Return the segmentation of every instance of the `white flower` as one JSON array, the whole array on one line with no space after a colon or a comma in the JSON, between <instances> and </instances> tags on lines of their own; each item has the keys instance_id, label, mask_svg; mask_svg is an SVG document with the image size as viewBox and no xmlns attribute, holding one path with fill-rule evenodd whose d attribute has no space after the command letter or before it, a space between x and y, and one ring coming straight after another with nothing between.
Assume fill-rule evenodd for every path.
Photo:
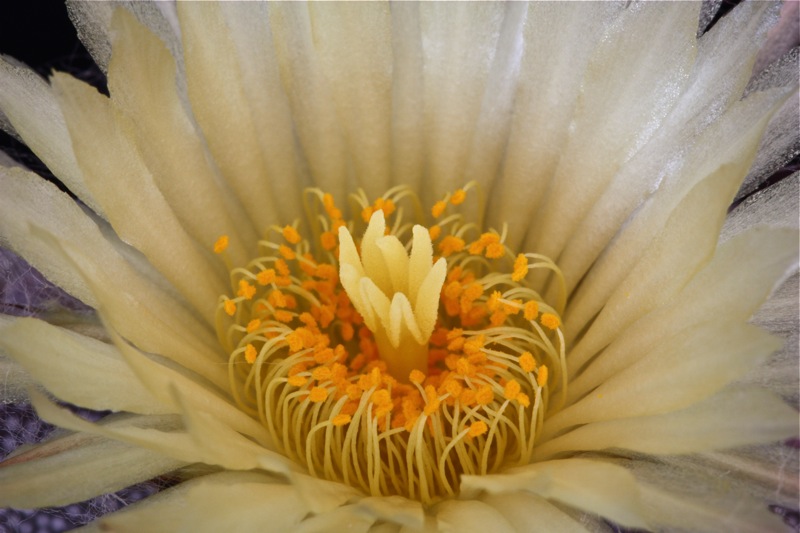
<instances>
[{"instance_id":1,"label":"white flower","mask_svg":"<svg viewBox=\"0 0 800 533\"><path fill-rule=\"evenodd\" d=\"M109 80L110 99L66 74L55 73L48 84L11 62L0 63L0 109L16 132L80 200L84 207L31 173L15 167L0 170L0 240L60 286L98 311L107 338L97 339L40 320L3 318L0 345L55 397L87 408L120 411L96 425L83 421L32 389L30 395L41 417L74 432L15 455L0 467L0 504L25 507L69 503L173 471L183 483L104 521L113 530L436 530L549 531L600 527L604 518L628 527L718 530L722 520L751 531L780 526L767 504L787 505L797 498L796 462L783 474L747 472L730 448L766 444L797 435L797 411L758 386L757 365L782 343L747 321L797 263L797 230L726 221L726 211L754 160L771 117L788 115L796 90L765 78L743 99L753 61L774 10L767 3L743 3L697 40L698 5L684 3L178 4L132 4L131 12L106 4L71 4L79 29ZM783 125L772 148L793 136Z\"/></svg>"}]
</instances>

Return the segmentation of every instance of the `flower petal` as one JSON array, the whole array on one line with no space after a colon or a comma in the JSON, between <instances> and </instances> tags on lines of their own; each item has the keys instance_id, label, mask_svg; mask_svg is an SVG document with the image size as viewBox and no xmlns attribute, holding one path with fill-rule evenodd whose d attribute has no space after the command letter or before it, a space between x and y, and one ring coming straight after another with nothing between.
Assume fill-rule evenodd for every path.
<instances>
[{"instance_id":1,"label":"flower petal","mask_svg":"<svg viewBox=\"0 0 800 533\"><path fill-rule=\"evenodd\" d=\"M172 412L167 406L158 402L141 384L114 347L91 338L31 318L21 318L0 329L0 346L24 366L41 384L62 400L87 408L98 410L130 411L145 414L161 414Z\"/></svg>"},{"instance_id":2,"label":"flower petal","mask_svg":"<svg viewBox=\"0 0 800 533\"><path fill-rule=\"evenodd\" d=\"M628 366L689 324L703 322L710 318L746 321L773 290L777 281L796 265L798 234L793 230L773 230L765 228L756 228L725 243L718 248L712 261L664 305L635 322L590 363L586 370L571 380L566 403L571 403Z\"/></svg>"},{"instance_id":3,"label":"flower petal","mask_svg":"<svg viewBox=\"0 0 800 533\"><path fill-rule=\"evenodd\" d=\"M25 143L70 190L92 209L102 216L102 211L87 188L73 152L69 135L64 119L50 86L33 71L11 64L0 57L0 110L9 120L15 131Z\"/></svg>"},{"instance_id":4,"label":"flower petal","mask_svg":"<svg viewBox=\"0 0 800 533\"><path fill-rule=\"evenodd\" d=\"M785 97L786 91L778 90L765 93L758 93L739 103L714 126L699 138L679 173L662 183L649 200L627 224L611 245L595 263L571 298L565 319L567 341L572 342L577 335L621 286L633 267L638 263L672 217L674 225L678 206L687 202L701 190L700 184L706 181L718 179L727 172L732 183L722 187L733 187L735 182L741 179L750 164L764 127L776 105ZM721 190L712 194L714 202L704 206L704 211L711 215L710 205L714 205L714 217L723 217L731 201ZM682 250L694 250L688 241L682 245ZM706 222L705 231L716 233ZM703 232L689 235L697 240ZM728 161L728 165L718 166L721 161Z\"/></svg>"},{"instance_id":5,"label":"flower petal","mask_svg":"<svg viewBox=\"0 0 800 533\"><path fill-rule=\"evenodd\" d=\"M462 495L466 490L468 494L483 490L491 494L501 494L528 491L544 498L558 501L582 510L599 514L627 527L648 527L642 518L642 510L635 478L624 468L604 462L584 459L568 459L564 460L542 462L510 470L503 474L480 476L462 476Z\"/></svg>"},{"instance_id":6,"label":"flower petal","mask_svg":"<svg viewBox=\"0 0 800 533\"><path fill-rule=\"evenodd\" d=\"M665 413L686 407L711 395L744 374L780 346L780 341L760 329L738 322L706 323L688 327L649 352L637 362L605 382L583 399L552 416L543 427L542 438L551 437L574 425L589 422Z\"/></svg>"},{"instance_id":7,"label":"flower petal","mask_svg":"<svg viewBox=\"0 0 800 533\"><path fill-rule=\"evenodd\" d=\"M224 530L276 532L295 531L307 511L297 493L296 489L289 485L277 484L269 477L253 473L235 473L226 472L199 477L180 484L151 497L127 510L112 514L101 519L99 528L122 532L137 532L141 531L162 532L182 531L211 532Z\"/></svg>"},{"instance_id":8,"label":"flower petal","mask_svg":"<svg viewBox=\"0 0 800 533\"><path fill-rule=\"evenodd\" d=\"M577 428L551 440L538 444L534 453L534 460L545 460L566 452L600 450L612 448L621 448L649 454L681 454L730 448L748 444L771 442L796 435L800 429L797 411L772 394L758 389L735 389L722 392L706 400L682 410L660 415L629 418L589 424Z\"/></svg>"},{"instance_id":9,"label":"flower petal","mask_svg":"<svg viewBox=\"0 0 800 533\"><path fill-rule=\"evenodd\" d=\"M176 62L162 42L137 21L133 15L122 8L115 12L112 24L114 35L114 52L109 68L108 80L112 106L128 119L123 121L131 130L133 139L157 186L183 226L195 241L210 247L220 235L228 235L230 242L227 252L233 264L245 264L257 240L256 232L246 223L247 219L232 197L232 193L218 183L210 156L206 151L195 127L182 106L176 84Z\"/></svg>"},{"instance_id":10,"label":"flower petal","mask_svg":"<svg viewBox=\"0 0 800 533\"><path fill-rule=\"evenodd\" d=\"M575 375L580 368L601 349L608 345L628 325L640 316L664 303L670 296L684 287L704 264L712 258L718 235L725 218L726 209L735 194L741 173L736 165L725 165L694 187L681 202L668 219L662 233L655 239L629 274L610 296L602 310L582 339L573 346L568 362L569 375ZM569 314L565 320L573 336L579 326L572 323Z\"/></svg>"},{"instance_id":11,"label":"flower petal","mask_svg":"<svg viewBox=\"0 0 800 533\"><path fill-rule=\"evenodd\" d=\"M483 501L498 510L502 515L512 526L514 531L556 531L560 533L585 533L586 529L581 524L549 502L534 494L523 492L514 492L499 494L491 494L482 498Z\"/></svg>"},{"instance_id":12,"label":"flower petal","mask_svg":"<svg viewBox=\"0 0 800 533\"><path fill-rule=\"evenodd\" d=\"M84 500L99 494L112 492L179 468L183 463L145 449L95 435L75 434L57 438L6 459L0 467L0 505L21 508L29 508L47 505L64 505Z\"/></svg>"},{"instance_id":13,"label":"flower petal","mask_svg":"<svg viewBox=\"0 0 800 533\"><path fill-rule=\"evenodd\" d=\"M153 182L152 176L141 159L127 132L119 122L108 99L90 87L64 74L56 73L52 79L58 95L79 164L91 192L109 216L109 221L121 238L143 252L153 264L211 324L216 305L217 297L225 291L224 277L210 251L201 251L180 225L171 208ZM113 180L108 179L108 168L118 169ZM131 189L138 191L135 195L128 194Z\"/></svg>"},{"instance_id":14,"label":"flower petal","mask_svg":"<svg viewBox=\"0 0 800 533\"><path fill-rule=\"evenodd\" d=\"M462 501L458 500L446 500L437 505L434 509L438 530L442 532L453 532L476 533L490 531L500 533L511 533L518 531L508 522L500 511L485 503L477 500Z\"/></svg>"}]
</instances>

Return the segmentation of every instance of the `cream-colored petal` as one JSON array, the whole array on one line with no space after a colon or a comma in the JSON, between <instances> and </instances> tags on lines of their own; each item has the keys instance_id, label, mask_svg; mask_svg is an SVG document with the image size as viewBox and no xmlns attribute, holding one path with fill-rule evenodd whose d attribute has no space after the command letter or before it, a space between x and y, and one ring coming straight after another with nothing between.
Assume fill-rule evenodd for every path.
<instances>
[{"instance_id":1,"label":"cream-colored petal","mask_svg":"<svg viewBox=\"0 0 800 533\"><path fill-rule=\"evenodd\" d=\"M755 327L737 322L705 323L689 327L668 339L632 365L606 381L586 397L552 416L543 427L542 438L551 437L576 424L669 412L686 407L715 393L731 382L742 376L781 345L778 339Z\"/></svg>"},{"instance_id":2,"label":"cream-colored petal","mask_svg":"<svg viewBox=\"0 0 800 533\"><path fill-rule=\"evenodd\" d=\"M0 466L0 504L4 507L28 508L75 503L98 495L116 491L136 483L150 479L181 467L183 463L145 449L94 435L76 434L56 438L16 454L6 459Z\"/></svg>"},{"instance_id":3,"label":"cream-colored petal","mask_svg":"<svg viewBox=\"0 0 800 533\"><path fill-rule=\"evenodd\" d=\"M725 219L726 209L735 193L740 175L740 169L732 165L725 165L694 187L681 202L669 218L660 235L655 239L629 274L610 296L601 312L584 336L574 346L569 356L568 371L572 375L600 350L609 344L625 327L644 314L662 304L689 282L694 274L713 256L719 231ZM573 333L577 331L571 321L571 316L567 315L565 322Z\"/></svg>"},{"instance_id":4,"label":"cream-colored petal","mask_svg":"<svg viewBox=\"0 0 800 533\"><path fill-rule=\"evenodd\" d=\"M362 514L356 506L343 506L323 514L310 516L301 522L293 531L299 533L326 533L332 531L344 531L356 533L367 532L375 521L372 517Z\"/></svg>"},{"instance_id":5,"label":"cream-colored petal","mask_svg":"<svg viewBox=\"0 0 800 533\"><path fill-rule=\"evenodd\" d=\"M621 13L619 18L595 50L587 66L583 89L563 152L541 212L527 239L525 248L552 257L558 257L568 238L623 164L652 137L676 102L688 80L688 74L695 57L694 37L696 33L699 5L682 3L633 4Z\"/></svg>"},{"instance_id":6,"label":"cream-colored petal","mask_svg":"<svg viewBox=\"0 0 800 533\"><path fill-rule=\"evenodd\" d=\"M503 533L512 533L517 530L504 518L503 514L493 507L478 500L446 500L437 505L433 510L439 531L455 533L461 532L468 533L482 533L488 531Z\"/></svg>"},{"instance_id":7,"label":"cream-colored petal","mask_svg":"<svg viewBox=\"0 0 800 533\"><path fill-rule=\"evenodd\" d=\"M314 25L309 5L298 3L274 3L269 5L269 22L275 49L275 55L284 91L288 99L296 134L306 159L313 183L329 192L336 198L344 199L356 186L355 176L350 175L348 167L348 153L342 126L338 121L334 107L333 90L320 65L321 61L314 40Z\"/></svg>"},{"instance_id":8,"label":"cream-colored petal","mask_svg":"<svg viewBox=\"0 0 800 533\"><path fill-rule=\"evenodd\" d=\"M3 385L0 389L0 401L7 403L23 403L26 399L28 389L35 385L36 381L19 363L12 358L6 349L0 343L0 373L3 377ZM12 324L18 317L2 314L0 314L0 331Z\"/></svg>"},{"instance_id":9,"label":"cream-colored petal","mask_svg":"<svg viewBox=\"0 0 800 533\"><path fill-rule=\"evenodd\" d=\"M714 533L720 531L734 531L744 533L762 533L766 531L783 531L780 517L769 511L765 503L756 503L742 499L732 498L728 501L710 503L707 494L697 498L687 497L686 493L671 493L663 490L657 485L640 484L642 499L648 510L647 514L652 523L667 527L691 531Z\"/></svg>"},{"instance_id":10,"label":"cream-colored petal","mask_svg":"<svg viewBox=\"0 0 800 533\"><path fill-rule=\"evenodd\" d=\"M171 533L176 531L215 532L223 530L277 532L294 531L307 512L295 488L289 485L276 484L269 477L251 473L235 473L225 472L200 477L177 485L123 511L106 516L99 521L102 529L121 532L138 532L143 531Z\"/></svg>"},{"instance_id":11,"label":"cream-colored petal","mask_svg":"<svg viewBox=\"0 0 800 533\"><path fill-rule=\"evenodd\" d=\"M116 236L104 235L102 222L100 228L71 198L37 176L20 169L0 169L0 242L15 250L53 282L93 307L104 305L112 322L125 337L142 349L175 357L176 361L212 379L215 373L221 374L220 383L227 383L227 378L217 364L214 336L177 296L161 286L168 283L151 275L149 266L142 266L142 259L118 241Z\"/></svg>"},{"instance_id":12,"label":"cream-colored petal","mask_svg":"<svg viewBox=\"0 0 800 533\"><path fill-rule=\"evenodd\" d=\"M95 224L66 194L58 190L56 186L23 169L0 167L0 241L0 245L10 249L40 271L46 278L88 305L96 308L97 302L84 280L52 248L38 240L31 238L30 225L35 224L55 232L59 237L67 239L78 239L81 233L87 234L86 241L97 235Z\"/></svg>"},{"instance_id":13,"label":"cream-colored petal","mask_svg":"<svg viewBox=\"0 0 800 533\"><path fill-rule=\"evenodd\" d=\"M63 74L56 74L52 79L64 114L78 161L89 189L108 215L112 225L121 238L143 252L152 263L208 321L212 321L218 296L226 290L221 265L208 249L200 249L181 226L171 208L155 185L151 176L129 136L117 119L108 99L87 85ZM109 175L109 169L115 169L113 177ZM130 194L128 190L136 190L136 194Z\"/></svg>"},{"instance_id":14,"label":"cream-colored petal","mask_svg":"<svg viewBox=\"0 0 800 533\"><path fill-rule=\"evenodd\" d=\"M114 347L91 338L31 318L21 318L0 330L0 346L20 363L46 388L60 399L84 407L97 410L129 411L145 414L164 414L172 411L169 407L157 401L142 385Z\"/></svg>"},{"instance_id":15,"label":"cream-colored petal","mask_svg":"<svg viewBox=\"0 0 800 533\"><path fill-rule=\"evenodd\" d=\"M422 528L425 520L425 511L420 503L400 496L387 496L385 497L367 497L359 500L355 505L378 520L381 521L386 521L396 525L400 525L416 529Z\"/></svg>"},{"instance_id":16,"label":"cream-colored petal","mask_svg":"<svg viewBox=\"0 0 800 533\"><path fill-rule=\"evenodd\" d=\"M48 421L61 427L89 434L99 435L147 449L185 463L202 463L219 466L231 470L246 470L261 469L280 474L290 471L291 465L288 459L255 444L205 413L192 411L181 404L183 424L178 416L121 417L98 424L93 424L50 402L39 393L33 392L31 398L39 416Z\"/></svg>"},{"instance_id":17,"label":"cream-colored petal","mask_svg":"<svg viewBox=\"0 0 800 533\"><path fill-rule=\"evenodd\" d=\"M483 496L482 501L497 509L512 526L514 531L549 532L570 533L585 533L586 529L581 524L549 502L534 494L526 492L513 492L493 495Z\"/></svg>"},{"instance_id":18,"label":"cream-colored petal","mask_svg":"<svg viewBox=\"0 0 800 533\"><path fill-rule=\"evenodd\" d=\"M584 425L563 435L536 445L533 460L545 460L563 453L618 448L649 454L681 454L730 448L750 444L771 442L797 435L799 428L797 411L772 394L759 389L732 389L718 394L689 408L662 415L628 418Z\"/></svg>"},{"instance_id":19,"label":"cream-colored petal","mask_svg":"<svg viewBox=\"0 0 800 533\"><path fill-rule=\"evenodd\" d=\"M513 32L516 26L512 24L503 25L506 18L519 13L520 7L504 3L421 3L419 7L423 54L422 77L422 138L426 165L423 177L430 179L420 192L424 202L431 203L450 191L463 185L484 102L502 94L508 99L513 95L513 91L501 91L495 95L486 96L489 85L489 77L495 64L507 61L504 55L515 43L501 37L504 32ZM517 76L513 69L503 82L515 85ZM497 48L500 43L508 45L501 53ZM508 120L508 115L499 113L497 119ZM498 64L497 70L509 72ZM397 181L402 182L402 176L397 176Z\"/></svg>"},{"instance_id":20,"label":"cream-colored petal","mask_svg":"<svg viewBox=\"0 0 800 533\"><path fill-rule=\"evenodd\" d=\"M684 172L692 172L685 167L693 160L687 154L687 147L704 146L703 152L716 159L727 152L722 148L711 148L713 140L706 137L715 130L715 122L729 120L728 116L722 116L738 99L751 74L752 63L758 48L753 42L763 38L767 3L742 5L735 16L725 17L728 33L716 31L703 37L698 44L698 55L684 90L676 104L646 145L624 164L601 197L587 211L558 259L558 263L567 281L568 291L572 290L637 207L663 182L669 182ZM726 134L724 141L728 148L732 137Z\"/></svg>"},{"instance_id":21,"label":"cream-colored petal","mask_svg":"<svg viewBox=\"0 0 800 533\"><path fill-rule=\"evenodd\" d=\"M584 459L568 459L537 463L524 467L510 470L505 473L485 476L462 476L462 493L472 494L482 490L492 494L514 493L520 491L528 491L546 499L554 500L585 511L599 514L625 526L642 528L647 526L642 517L643 511L639 497L639 490L635 479L625 468L604 462Z\"/></svg>"},{"instance_id":22,"label":"cream-colored petal","mask_svg":"<svg viewBox=\"0 0 800 533\"><path fill-rule=\"evenodd\" d=\"M299 192L311 184L301 151L295 137L293 118L281 81L268 17L269 3L228 2L220 5L220 10L230 30L229 34L235 48L243 92L249 106L261 152L270 177L268 181L274 197L280 199L276 207L281 219L288 222L302 212ZM229 57L224 60L228 62L234 60Z\"/></svg>"},{"instance_id":23,"label":"cream-colored petal","mask_svg":"<svg viewBox=\"0 0 800 533\"><path fill-rule=\"evenodd\" d=\"M191 375L176 368L170 368L157 362L123 340L114 330L109 328L109 334L128 364L139 378L157 399L177 410L182 408L172 392L173 387L185 401L187 405L225 421L233 429L254 438L258 442L265 443L269 441L266 429L241 411L212 387L201 382Z\"/></svg>"},{"instance_id":24,"label":"cream-colored petal","mask_svg":"<svg viewBox=\"0 0 800 533\"><path fill-rule=\"evenodd\" d=\"M65 122L54 95L49 85L35 73L22 67L10 64L7 60L0 58L0 110L9 120L15 131L30 149L37 155L53 174L59 178L75 195L96 212L102 216L102 210L88 190L75 158Z\"/></svg>"},{"instance_id":25,"label":"cream-colored petal","mask_svg":"<svg viewBox=\"0 0 800 533\"><path fill-rule=\"evenodd\" d=\"M769 331L784 340L784 345L753 372L746 374L744 381L766 387L781 395L785 400L796 407L800 407L800 371L798 371L798 362L800 328L797 323L800 319L800 303L797 297L800 292L800 276L796 273L779 287L766 303L752 318L752 323Z\"/></svg>"},{"instance_id":26,"label":"cream-colored petal","mask_svg":"<svg viewBox=\"0 0 800 533\"><path fill-rule=\"evenodd\" d=\"M619 289L624 280L664 228L680 204L688 200L690 192L705 180L728 169L732 181L740 180L752 160L760 136L774 106L785 96L785 90L756 94L738 103L711 128L702 134L687 155L681 171L672 178L661 183L658 189L631 220L627 222L623 230L597 260L570 299L565 319L567 341L571 344L576 336L601 309L614 291ZM731 165L719 167L719 161L729 161ZM723 207L717 209L726 210L730 202L725 202ZM717 194L714 205L721 203ZM592 254L587 252L588 259L593 261ZM569 283L577 283L577 278Z\"/></svg>"},{"instance_id":27,"label":"cream-colored petal","mask_svg":"<svg viewBox=\"0 0 800 533\"><path fill-rule=\"evenodd\" d=\"M377 197L391 186L390 147L392 96L392 61L391 6L385 3L349 4L312 3L308 5L309 17L313 30L314 51L321 76L328 82L330 100L330 110L341 132L351 174L357 184L365 190L370 197ZM309 161L318 158L307 151Z\"/></svg>"},{"instance_id":28,"label":"cream-colored petal","mask_svg":"<svg viewBox=\"0 0 800 533\"><path fill-rule=\"evenodd\" d=\"M746 321L767 297L781 278L796 265L798 234L793 230L773 230L765 228L756 228L725 243L718 248L712 261L662 307L641 318L628 328L592 361L585 371L571 380L566 403L572 403L600 384L636 361L668 338L692 323L700 323L711 318Z\"/></svg>"},{"instance_id":29,"label":"cream-colored petal","mask_svg":"<svg viewBox=\"0 0 800 533\"><path fill-rule=\"evenodd\" d=\"M112 104L127 120L120 119L131 131L142 158L153 176L155 183L173 210L181 224L195 241L210 248L221 234L229 237L228 255L233 264L245 264L257 240L256 232L247 223L247 218L229 190L221 183L212 166L211 156L207 152L196 128L182 106L176 83L177 67L174 59L164 44L135 19L134 15L123 9L115 11L112 23L114 53L109 68L108 81Z\"/></svg>"},{"instance_id":30,"label":"cream-colored petal","mask_svg":"<svg viewBox=\"0 0 800 533\"><path fill-rule=\"evenodd\" d=\"M236 28L229 28L218 5L210 3L178 3L178 9L186 68L189 98L194 116L202 131L211 153L225 180L236 194L257 233L264 231L272 224L279 222L280 205L282 200L273 194L270 182L274 180L293 180L294 176L277 175L269 167L259 141L257 117L252 114L234 44L230 35ZM293 153L277 155L292 158ZM299 190L294 193L299 197Z\"/></svg>"},{"instance_id":31,"label":"cream-colored petal","mask_svg":"<svg viewBox=\"0 0 800 533\"><path fill-rule=\"evenodd\" d=\"M490 225L500 228L503 222L509 222L508 246L518 249L536 214L561 156L561 149L566 142L573 114L581 89L587 63L598 41L624 4L604 2L576 4L543 2L530 4L523 35L524 44L511 128L500 178L493 184L488 209Z\"/></svg>"},{"instance_id":32,"label":"cream-colored petal","mask_svg":"<svg viewBox=\"0 0 800 533\"><path fill-rule=\"evenodd\" d=\"M640 481L642 499L646 504L646 512L654 525L659 525L663 528L680 528L691 531L710 531L731 530L752 532L771 531L783 531L780 517L769 511L769 505L775 503L790 507L797 506L797 476L786 474L796 471L796 464L775 462L771 465L769 474L772 478L768 486L752 475L749 464L731 462L725 463L715 461L711 456L720 454L694 455L670 457L659 460L641 460L637 458L621 461ZM764 449L756 448L756 455L763 458L767 455ZM784 453L788 456L797 456L796 450L789 449Z\"/></svg>"},{"instance_id":33,"label":"cream-colored petal","mask_svg":"<svg viewBox=\"0 0 800 533\"><path fill-rule=\"evenodd\" d=\"M298 492L308 508L315 514L324 514L340 507L349 501L359 500L362 495L358 490L343 483L313 477L300 472L289 472L289 478L293 486L297 488Z\"/></svg>"}]
</instances>

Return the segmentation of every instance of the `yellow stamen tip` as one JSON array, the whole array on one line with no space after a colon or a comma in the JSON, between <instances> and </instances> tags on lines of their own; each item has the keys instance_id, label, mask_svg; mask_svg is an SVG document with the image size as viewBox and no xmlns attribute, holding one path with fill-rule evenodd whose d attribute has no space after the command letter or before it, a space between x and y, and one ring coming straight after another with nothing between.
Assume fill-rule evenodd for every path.
<instances>
[{"instance_id":1,"label":"yellow stamen tip","mask_svg":"<svg viewBox=\"0 0 800 533\"><path fill-rule=\"evenodd\" d=\"M282 233L283 237L291 244L296 244L301 241L301 237L297 230L293 227L288 225L283 228Z\"/></svg>"},{"instance_id":2,"label":"yellow stamen tip","mask_svg":"<svg viewBox=\"0 0 800 533\"><path fill-rule=\"evenodd\" d=\"M235 314L237 307L235 302L229 299L226 299L224 303L224 309L226 313L230 316L232 316Z\"/></svg>"},{"instance_id":3,"label":"yellow stamen tip","mask_svg":"<svg viewBox=\"0 0 800 533\"><path fill-rule=\"evenodd\" d=\"M466 195L466 191L463 189L458 189L451 195L450 201L452 205L459 205L465 201Z\"/></svg>"},{"instance_id":4,"label":"yellow stamen tip","mask_svg":"<svg viewBox=\"0 0 800 533\"><path fill-rule=\"evenodd\" d=\"M349 424L353 418L349 415L345 414L339 414L332 418L331 423L336 427L340 427Z\"/></svg>"},{"instance_id":5,"label":"yellow stamen tip","mask_svg":"<svg viewBox=\"0 0 800 533\"><path fill-rule=\"evenodd\" d=\"M561 321L557 315L550 313L543 313L541 319L541 323L546 327L552 330L557 329L561 325Z\"/></svg>"},{"instance_id":6,"label":"yellow stamen tip","mask_svg":"<svg viewBox=\"0 0 800 533\"><path fill-rule=\"evenodd\" d=\"M425 379L425 374L419 370L415 369L410 372L409 379L412 383L422 384Z\"/></svg>"},{"instance_id":7,"label":"yellow stamen tip","mask_svg":"<svg viewBox=\"0 0 800 533\"><path fill-rule=\"evenodd\" d=\"M300 387L306 384L308 380L305 376L295 375L288 378L287 382L292 386L296 387Z\"/></svg>"},{"instance_id":8,"label":"yellow stamen tip","mask_svg":"<svg viewBox=\"0 0 800 533\"><path fill-rule=\"evenodd\" d=\"M229 244L229 237L226 235L221 235L217 240L214 245L213 249L215 253L219 254L223 252L228 248Z\"/></svg>"},{"instance_id":9,"label":"yellow stamen tip","mask_svg":"<svg viewBox=\"0 0 800 533\"><path fill-rule=\"evenodd\" d=\"M310 392L309 396L309 400L314 403L319 403L324 402L327 398L329 393L327 389L323 387L313 387Z\"/></svg>"},{"instance_id":10,"label":"yellow stamen tip","mask_svg":"<svg viewBox=\"0 0 800 533\"><path fill-rule=\"evenodd\" d=\"M468 437L473 438L480 436L484 434L488 431L488 427L486 423L482 421L478 421L470 425L468 433Z\"/></svg>"},{"instance_id":11,"label":"yellow stamen tip","mask_svg":"<svg viewBox=\"0 0 800 533\"><path fill-rule=\"evenodd\" d=\"M530 352L524 352L519 359L519 363L522 370L529 373L536 369L536 364L535 360Z\"/></svg>"},{"instance_id":12,"label":"yellow stamen tip","mask_svg":"<svg viewBox=\"0 0 800 533\"><path fill-rule=\"evenodd\" d=\"M518 254L516 258L514 263L512 276L512 280L517 282L523 280L527 274L528 270L528 264L526 256L523 254Z\"/></svg>"},{"instance_id":13,"label":"yellow stamen tip","mask_svg":"<svg viewBox=\"0 0 800 533\"><path fill-rule=\"evenodd\" d=\"M432 208L432 214L434 218L438 218L443 213L445 209L447 204L443 201L437 201Z\"/></svg>"},{"instance_id":14,"label":"yellow stamen tip","mask_svg":"<svg viewBox=\"0 0 800 533\"><path fill-rule=\"evenodd\" d=\"M517 398L521 391L521 387L519 383L515 380L510 380L506 385L504 389L504 397L509 400L513 400Z\"/></svg>"},{"instance_id":15,"label":"yellow stamen tip","mask_svg":"<svg viewBox=\"0 0 800 533\"><path fill-rule=\"evenodd\" d=\"M245 351L245 359L249 364L253 364L256 360L257 356L257 352L255 348L252 344L247 344Z\"/></svg>"},{"instance_id":16,"label":"yellow stamen tip","mask_svg":"<svg viewBox=\"0 0 800 533\"><path fill-rule=\"evenodd\" d=\"M539 387L543 387L546 383L548 378L548 370L547 366L542 365L539 369L537 379L537 383Z\"/></svg>"}]
</instances>

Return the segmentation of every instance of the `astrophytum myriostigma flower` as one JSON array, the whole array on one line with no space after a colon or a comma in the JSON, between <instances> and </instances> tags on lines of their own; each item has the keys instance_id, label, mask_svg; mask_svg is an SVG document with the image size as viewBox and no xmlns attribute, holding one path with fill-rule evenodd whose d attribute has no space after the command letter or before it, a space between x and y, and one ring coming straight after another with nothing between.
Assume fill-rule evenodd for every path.
<instances>
[{"instance_id":1,"label":"astrophytum myriostigma flower","mask_svg":"<svg viewBox=\"0 0 800 533\"><path fill-rule=\"evenodd\" d=\"M69 4L79 32L108 78L109 98L63 72L43 80L8 58L0 64L0 105L5 125L24 141L78 199L18 166L0 169L0 240L66 291L97 310L98 327L80 330L40 319L3 317L0 347L38 383L27 392L41 417L70 431L12 456L0 465L0 505L20 507L63 505L168 473L180 482L132 508L101 519L108 530L363 531L571 531L614 523L633 528L759 531L783 527L769 507L797 504L797 461L775 460L782 442L798 435L797 410L759 365L781 346L781 340L747 321L797 267L798 240L791 195L774 203L755 197L725 216L746 175L757 177L795 145L790 119L797 95L796 62L784 59L751 83L752 63L778 8L765 2L742 3L703 33L698 3L287 3ZM74 415L54 400L116 413L95 424ZM771 362L774 374L796 372L796 361L785 357Z\"/></svg>"}]
</instances>

